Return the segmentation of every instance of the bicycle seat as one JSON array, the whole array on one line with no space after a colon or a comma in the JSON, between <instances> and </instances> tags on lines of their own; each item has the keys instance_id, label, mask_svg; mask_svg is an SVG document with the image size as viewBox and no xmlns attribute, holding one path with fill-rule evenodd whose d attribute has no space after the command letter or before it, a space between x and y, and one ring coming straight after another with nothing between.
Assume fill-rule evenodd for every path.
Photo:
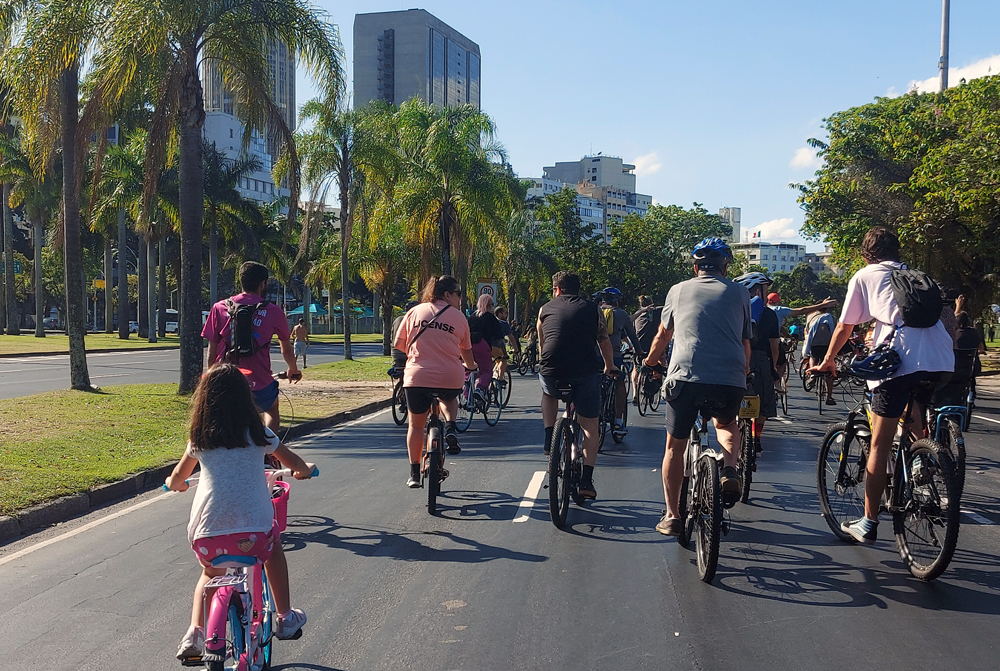
<instances>
[{"instance_id":1,"label":"bicycle seat","mask_svg":"<svg viewBox=\"0 0 1000 671\"><path fill-rule=\"evenodd\" d=\"M226 554L215 557L211 561L212 566L218 568L245 568L254 566L259 561L257 557L241 555L231 555Z\"/></svg>"},{"instance_id":2,"label":"bicycle seat","mask_svg":"<svg viewBox=\"0 0 1000 671\"><path fill-rule=\"evenodd\" d=\"M556 388L558 395L557 399L568 403L572 401L572 393L573 391L571 386L568 382L562 381L557 381Z\"/></svg>"}]
</instances>

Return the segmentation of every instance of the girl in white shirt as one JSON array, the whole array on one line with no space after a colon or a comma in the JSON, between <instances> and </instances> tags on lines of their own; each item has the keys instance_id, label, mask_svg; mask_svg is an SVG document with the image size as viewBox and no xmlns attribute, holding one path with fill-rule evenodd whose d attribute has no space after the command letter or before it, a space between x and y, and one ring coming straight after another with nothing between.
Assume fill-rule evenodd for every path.
<instances>
[{"instance_id":1,"label":"girl in white shirt","mask_svg":"<svg viewBox=\"0 0 1000 671\"><path fill-rule=\"evenodd\" d=\"M170 490L183 491L188 489L187 480L197 464L201 464L200 479L193 503L188 528L188 538L203 570L194 591L191 624L178 649L178 659L203 656L205 646L203 586L213 577L225 574L225 569L212 567L212 559L221 555L255 556L263 561L278 615L275 633L278 638L292 637L307 620L302 610L290 608L287 568L264 471L264 454L271 454L292 470L296 480L309 478L314 469L279 441L275 434L265 427L258 413L246 378L236 365L222 364L213 367L203 376L193 397L190 439L184 454L165 483Z\"/></svg>"}]
</instances>

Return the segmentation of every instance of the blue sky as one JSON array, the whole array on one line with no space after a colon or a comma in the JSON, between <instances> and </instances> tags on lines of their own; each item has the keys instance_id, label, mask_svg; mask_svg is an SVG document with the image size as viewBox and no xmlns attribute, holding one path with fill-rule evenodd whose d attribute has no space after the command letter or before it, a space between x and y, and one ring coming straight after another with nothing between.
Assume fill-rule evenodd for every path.
<instances>
[{"instance_id":1,"label":"blue sky","mask_svg":"<svg viewBox=\"0 0 1000 671\"><path fill-rule=\"evenodd\" d=\"M651 194L658 203L689 206L697 200L712 212L723 206L742 207L743 231L760 229L766 241L796 241L803 217L787 184L810 178L817 164L805 141L822 133L821 120L833 112L922 86L936 87L942 0L792 1L653 0L589 3L554 0L483 2L477 0L317 1L340 27L350 79L354 14L422 7L481 45L483 109L494 118L515 170L522 176L540 176L543 166L602 151L638 165L638 191ZM953 0L951 8L951 82L1000 71L1000 3L996 0ZM312 84L300 72L298 85L299 105L315 93ZM810 251L823 247L809 242Z\"/></svg>"}]
</instances>

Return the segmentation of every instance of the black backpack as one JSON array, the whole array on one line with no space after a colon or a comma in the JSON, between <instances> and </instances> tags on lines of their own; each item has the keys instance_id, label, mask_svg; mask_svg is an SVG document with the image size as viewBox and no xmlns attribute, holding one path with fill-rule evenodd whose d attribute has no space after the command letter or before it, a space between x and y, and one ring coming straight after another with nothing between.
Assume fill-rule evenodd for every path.
<instances>
[{"instance_id":1,"label":"black backpack","mask_svg":"<svg viewBox=\"0 0 1000 671\"><path fill-rule=\"evenodd\" d=\"M231 327L226 357L230 363L235 363L240 359L249 357L256 353L259 348L254 333L254 322L257 311L269 305L269 300L254 304L238 304L231 299L227 299L226 305Z\"/></svg>"},{"instance_id":2,"label":"black backpack","mask_svg":"<svg viewBox=\"0 0 1000 671\"><path fill-rule=\"evenodd\" d=\"M943 306L940 289L934 280L921 270L905 268L892 270L890 280L894 295L905 326L920 328L928 328L934 326L940 319Z\"/></svg>"}]
</instances>

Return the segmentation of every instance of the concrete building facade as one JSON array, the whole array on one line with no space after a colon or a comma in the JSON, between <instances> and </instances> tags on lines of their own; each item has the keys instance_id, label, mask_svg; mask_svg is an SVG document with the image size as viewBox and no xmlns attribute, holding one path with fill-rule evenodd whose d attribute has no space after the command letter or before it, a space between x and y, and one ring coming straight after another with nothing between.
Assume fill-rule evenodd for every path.
<instances>
[{"instance_id":1,"label":"concrete building facade","mask_svg":"<svg viewBox=\"0 0 1000 671\"><path fill-rule=\"evenodd\" d=\"M570 185L581 195L588 197L600 203L603 210L603 220L601 229L604 233L605 241L610 242L609 224L614 221L620 221L629 214L636 214L641 217L645 216L652 201L652 196L636 193L635 165L625 163L620 157L608 156L598 154L586 156L575 162L558 162L553 166L544 167L543 179Z\"/></svg>"},{"instance_id":2,"label":"concrete building facade","mask_svg":"<svg viewBox=\"0 0 1000 671\"><path fill-rule=\"evenodd\" d=\"M734 253L741 253L746 255L749 264L762 266L772 273L777 272L789 272L798 264L805 261L806 253L806 246L788 243L745 242L731 244L731 248Z\"/></svg>"},{"instance_id":3,"label":"concrete building facade","mask_svg":"<svg viewBox=\"0 0 1000 671\"><path fill-rule=\"evenodd\" d=\"M737 207L724 207L719 210L719 216L729 224L732 228L732 233L728 238L728 242L740 242L741 238L741 208Z\"/></svg>"},{"instance_id":4,"label":"concrete building facade","mask_svg":"<svg viewBox=\"0 0 1000 671\"><path fill-rule=\"evenodd\" d=\"M481 53L477 44L424 10L412 9L403 11L377 12L356 15L354 26L354 105L360 108L373 100L383 100L398 105L415 95L429 103L447 107L469 103L478 109L481 105Z\"/></svg>"},{"instance_id":5,"label":"concrete building facade","mask_svg":"<svg viewBox=\"0 0 1000 671\"><path fill-rule=\"evenodd\" d=\"M600 237L606 242L610 242L610 237L605 223L604 206L602 201L591 196L578 192L576 198L576 208L582 223L592 225L594 230L594 237ZM528 190L526 197L543 199L552 194L557 193L566 188L576 190L576 186L543 177L541 178L527 178L534 183Z\"/></svg>"},{"instance_id":6,"label":"concrete building facade","mask_svg":"<svg viewBox=\"0 0 1000 671\"><path fill-rule=\"evenodd\" d=\"M222 112L207 112L203 130L203 137L207 143L212 144L230 160L235 160L245 155L255 157L260 163L261 168L243 179L238 186L240 193L246 198L262 203L269 203L282 196L290 196L290 190L274 183L271 171L273 165L266 139L258 133L254 135L245 154L242 147L242 138L243 126L236 116Z\"/></svg>"}]
</instances>

